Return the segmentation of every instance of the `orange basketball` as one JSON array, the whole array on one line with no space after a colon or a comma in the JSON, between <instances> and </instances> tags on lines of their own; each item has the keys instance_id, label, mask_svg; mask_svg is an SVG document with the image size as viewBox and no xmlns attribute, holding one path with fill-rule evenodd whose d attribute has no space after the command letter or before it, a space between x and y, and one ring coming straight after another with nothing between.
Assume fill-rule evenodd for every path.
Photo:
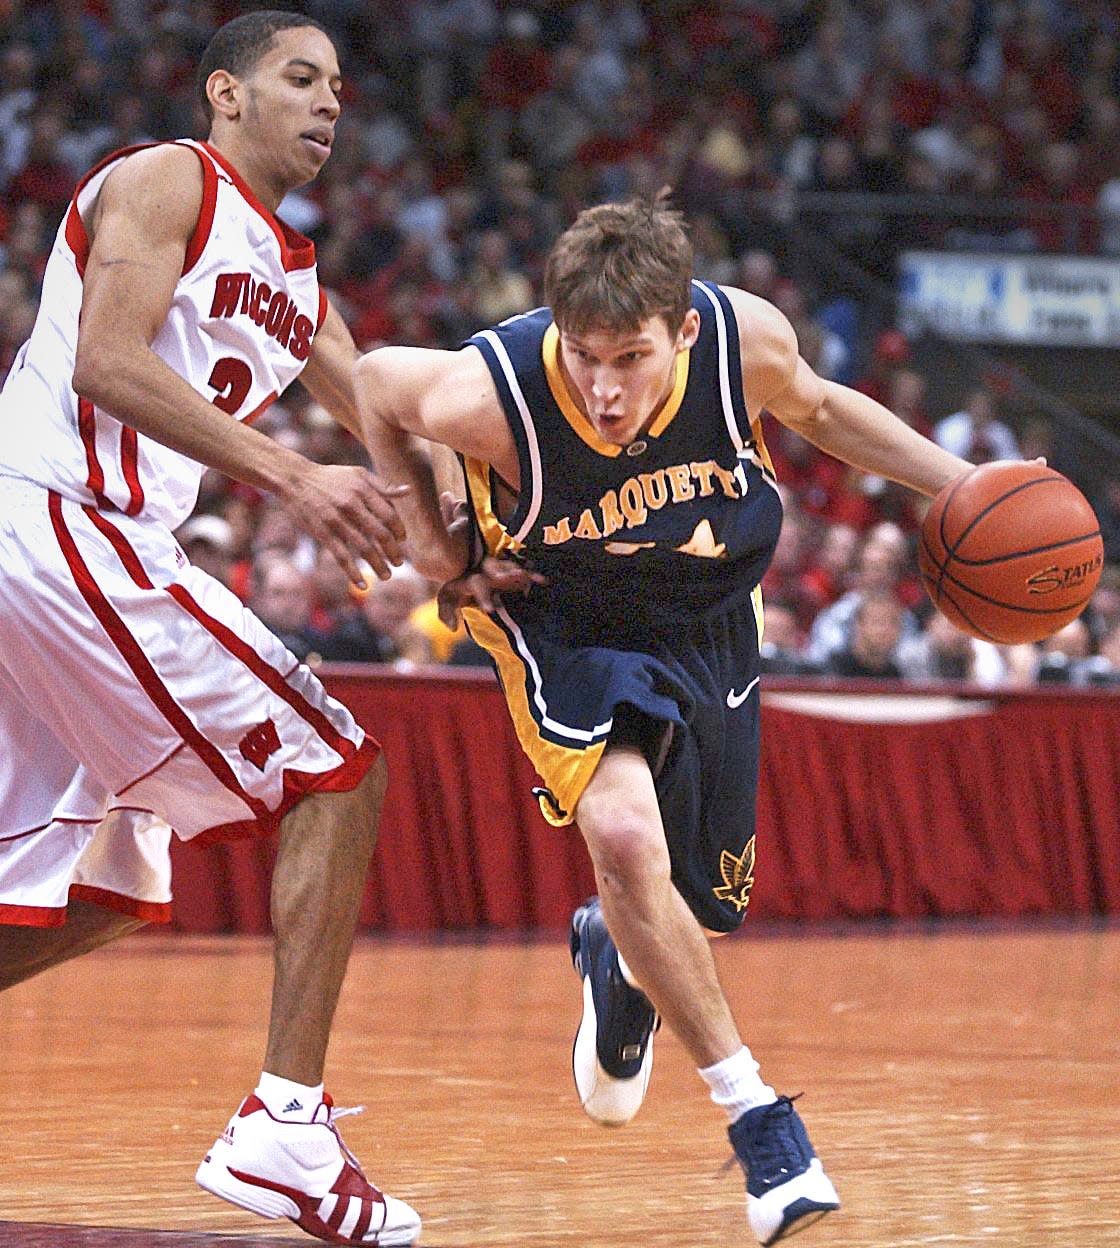
<instances>
[{"instance_id":1,"label":"orange basketball","mask_svg":"<svg viewBox=\"0 0 1120 1248\"><path fill-rule=\"evenodd\" d=\"M923 582L934 604L958 627L976 637L999 643L1035 642L1053 634L1080 614L1096 587L1103 566L1103 544L1096 515L1081 491L1057 471L1036 462L999 461L981 465L945 486L934 499L923 525L919 562Z\"/></svg>"}]
</instances>

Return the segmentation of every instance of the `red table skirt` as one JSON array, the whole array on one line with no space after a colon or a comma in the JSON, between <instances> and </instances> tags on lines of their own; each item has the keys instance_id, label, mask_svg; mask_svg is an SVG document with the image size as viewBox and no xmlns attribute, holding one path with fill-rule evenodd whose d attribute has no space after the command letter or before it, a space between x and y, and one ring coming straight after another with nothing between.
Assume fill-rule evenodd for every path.
<instances>
[{"instance_id":1,"label":"red table skirt","mask_svg":"<svg viewBox=\"0 0 1120 1248\"><path fill-rule=\"evenodd\" d=\"M773 679L765 692L753 917L822 920L861 917L1084 915L1120 912L1120 696L1074 692L1009 694L983 698L971 693L834 690ZM553 829L542 820L531 792L535 774L519 749L500 691L487 673L400 675L374 668L324 669L325 684L381 742L390 766L390 785L361 917L365 927L394 931L561 928L574 908L595 886L578 830ZM273 842L266 840L205 847L176 843L174 927L195 932L266 932Z\"/></svg>"}]
</instances>

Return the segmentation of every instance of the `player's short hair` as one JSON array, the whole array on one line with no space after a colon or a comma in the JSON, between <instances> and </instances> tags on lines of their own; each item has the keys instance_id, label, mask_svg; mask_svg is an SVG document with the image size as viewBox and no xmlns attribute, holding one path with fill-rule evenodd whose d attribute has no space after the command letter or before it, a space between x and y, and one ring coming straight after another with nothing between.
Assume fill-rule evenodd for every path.
<instances>
[{"instance_id":1,"label":"player's short hair","mask_svg":"<svg viewBox=\"0 0 1120 1248\"><path fill-rule=\"evenodd\" d=\"M687 235L682 214L669 207L664 193L657 196L601 205L584 210L556 242L549 255L544 278L545 298L561 331L579 332L593 328L629 333L653 316L662 316L672 334L677 333L691 305L693 250Z\"/></svg>"},{"instance_id":2,"label":"player's short hair","mask_svg":"<svg viewBox=\"0 0 1120 1248\"><path fill-rule=\"evenodd\" d=\"M282 30L301 27L313 27L330 37L329 32L317 21L300 13L278 10L260 10L244 14L222 25L215 33L204 50L197 70L196 81L200 98L207 115L212 117L212 110L207 96L206 85L211 74L220 68L239 78L250 73L257 63L270 49L274 36Z\"/></svg>"}]
</instances>

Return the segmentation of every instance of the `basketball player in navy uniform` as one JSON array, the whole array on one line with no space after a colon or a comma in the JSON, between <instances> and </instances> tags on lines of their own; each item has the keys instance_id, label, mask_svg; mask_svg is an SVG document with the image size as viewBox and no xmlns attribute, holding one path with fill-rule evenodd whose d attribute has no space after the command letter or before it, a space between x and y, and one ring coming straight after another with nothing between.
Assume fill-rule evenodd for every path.
<instances>
[{"instance_id":1,"label":"basketball player in navy uniform","mask_svg":"<svg viewBox=\"0 0 1120 1248\"><path fill-rule=\"evenodd\" d=\"M679 216L659 201L590 208L561 236L550 254L544 287L549 306L483 331L456 353L388 346L361 359L355 377L364 436L385 481L411 487L399 504L417 562L437 577L456 562L465 570L444 595L460 605L472 634L494 660L523 747L544 781L538 793L544 816L556 826L576 820L590 850L600 893L574 915L570 942L585 1001L572 1062L582 1106L595 1121L618 1126L637 1113L648 1082L658 1019L676 1031L730 1122L730 1140L746 1174L749 1223L761 1244L775 1243L839 1206L792 1101L765 1084L721 991L706 934L733 932L743 920L755 872L754 814L758 764L760 583L778 537L782 509L759 425L763 409L846 462L932 495L970 465L930 443L871 399L818 377L800 357L790 324L772 305L753 295L691 279L692 253ZM464 458L469 523L445 526L430 473L410 434L450 446ZM538 580L527 593L494 595L485 577L504 556Z\"/></svg>"}]
</instances>

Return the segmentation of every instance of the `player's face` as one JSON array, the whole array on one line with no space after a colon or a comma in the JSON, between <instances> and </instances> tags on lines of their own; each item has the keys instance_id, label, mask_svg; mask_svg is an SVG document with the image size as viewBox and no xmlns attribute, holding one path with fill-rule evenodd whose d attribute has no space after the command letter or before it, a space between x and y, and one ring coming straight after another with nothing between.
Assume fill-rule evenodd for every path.
<instances>
[{"instance_id":1,"label":"player's face","mask_svg":"<svg viewBox=\"0 0 1120 1248\"><path fill-rule=\"evenodd\" d=\"M693 346L699 329L699 315L691 309L678 332L673 333L660 315L646 320L635 331L585 330L578 333L560 332L561 360L575 396L601 438L615 445L628 445L645 432L674 386L677 355Z\"/></svg>"},{"instance_id":2,"label":"player's face","mask_svg":"<svg viewBox=\"0 0 1120 1248\"><path fill-rule=\"evenodd\" d=\"M243 118L254 131L254 143L276 171L277 179L290 187L302 185L315 177L331 153L340 106L341 79L335 48L327 36L313 27L296 27L277 32L269 49L245 79L248 101Z\"/></svg>"}]
</instances>

